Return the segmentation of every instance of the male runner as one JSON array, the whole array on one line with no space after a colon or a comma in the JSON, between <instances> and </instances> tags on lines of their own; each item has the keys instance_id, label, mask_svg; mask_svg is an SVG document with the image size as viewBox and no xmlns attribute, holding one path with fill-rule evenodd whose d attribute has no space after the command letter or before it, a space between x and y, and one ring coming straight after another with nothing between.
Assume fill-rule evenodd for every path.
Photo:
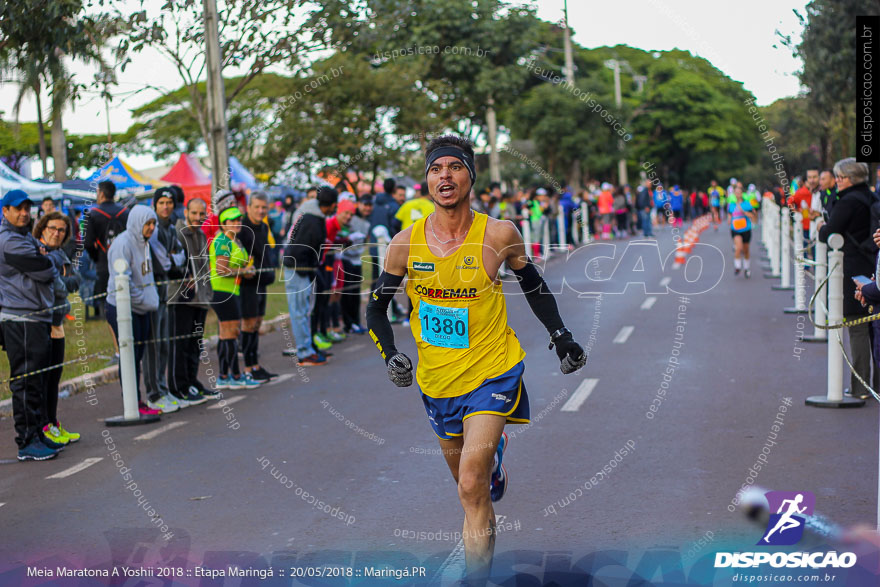
<instances>
[{"instance_id":1,"label":"male runner","mask_svg":"<svg viewBox=\"0 0 880 587\"><path fill-rule=\"evenodd\" d=\"M560 317L554 297L527 256L522 237L511 221L494 219L470 209L469 194L475 180L473 145L465 139L449 135L434 138L426 149L426 180L436 211L394 236L367 311L367 326L388 368L389 379L401 388L413 382L412 361L396 349L386 308L406 275L408 279L406 290L414 306L411 316L412 331L418 347L417 383L429 418L456 484L465 516L463 535L469 584L484 584L488 577L495 543L495 520L492 502L502 498L507 486L507 474L501 462L508 438L502 433L506 422L529 422L528 396L522 381L524 352L513 330L507 326L506 306L498 271L505 262L517 277L530 307L550 333L550 348L555 347L565 375L582 368L588 359Z\"/></svg>"}]
</instances>

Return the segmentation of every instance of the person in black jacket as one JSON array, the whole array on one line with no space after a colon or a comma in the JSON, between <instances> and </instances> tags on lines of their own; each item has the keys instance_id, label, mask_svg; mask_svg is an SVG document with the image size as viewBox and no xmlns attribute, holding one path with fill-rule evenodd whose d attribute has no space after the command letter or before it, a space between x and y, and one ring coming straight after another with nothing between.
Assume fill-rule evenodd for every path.
<instances>
[{"instance_id":1,"label":"person in black jacket","mask_svg":"<svg viewBox=\"0 0 880 587\"><path fill-rule=\"evenodd\" d=\"M242 219L242 228L238 236L240 242L253 263L256 274L252 277L243 277L240 287L240 297L242 318L241 341L245 369L256 381L267 381L278 376L266 370L259 363L258 355L259 331L266 309L267 298L266 287L274 282L275 274L270 257L269 224L264 222L269 210L269 198L264 192L256 191L250 195L245 215Z\"/></svg>"},{"instance_id":2,"label":"person in black jacket","mask_svg":"<svg viewBox=\"0 0 880 587\"><path fill-rule=\"evenodd\" d=\"M868 166L850 157L837 162L833 167L839 191L838 199L833 208L827 223L820 222L818 237L821 242L827 242L828 236L835 233L844 236L843 288L844 292L843 312L845 318L849 320L865 316L866 310L855 297L856 287L852 277L874 275L873 259L877 249L871 238L876 227L871 226L870 207L876 197L868 186ZM855 371L851 377L852 397L869 398L868 390L857 380L856 373L867 382L871 382L871 327L869 323L849 327L850 350ZM879 378L875 368L874 387ZM865 250L869 246L873 248L873 253Z\"/></svg>"},{"instance_id":3,"label":"person in black jacket","mask_svg":"<svg viewBox=\"0 0 880 587\"><path fill-rule=\"evenodd\" d=\"M110 181L102 181L98 183L96 200L98 204L89 209L87 219L83 246L85 250L96 265L97 278L94 288L93 295L106 294L109 277L109 271L107 261L107 253L114 238L126 229L128 209L115 203L116 186Z\"/></svg>"},{"instance_id":4,"label":"person in black jacket","mask_svg":"<svg viewBox=\"0 0 880 587\"><path fill-rule=\"evenodd\" d=\"M18 460L46 460L57 456L56 450L63 447L45 437L42 432L44 421L43 407L47 373L39 371L50 366L50 332L52 316L48 310L54 302L54 288L57 271L46 250L30 233L30 218L31 201L23 190L11 190L2 197L3 220L0 229L0 323L12 379L9 383L12 399L14 426L18 448Z\"/></svg>"},{"instance_id":5,"label":"person in black jacket","mask_svg":"<svg viewBox=\"0 0 880 587\"><path fill-rule=\"evenodd\" d=\"M309 314L311 291L323 246L327 238L326 217L335 211L339 195L333 188L323 187L319 191L316 199L303 202L296 214L285 246L283 260L285 284L292 331L295 339L296 348L290 348L283 351L286 356L297 355L299 364L308 366L325 364L327 359L324 355L316 352L312 344Z\"/></svg>"}]
</instances>

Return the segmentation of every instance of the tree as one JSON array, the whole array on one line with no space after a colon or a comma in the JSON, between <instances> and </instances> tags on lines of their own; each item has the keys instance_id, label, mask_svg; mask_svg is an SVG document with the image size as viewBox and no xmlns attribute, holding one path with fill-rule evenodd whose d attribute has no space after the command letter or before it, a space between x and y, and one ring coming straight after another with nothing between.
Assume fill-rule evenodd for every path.
<instances>
[{"instance_id":1,"label":"tree","mask_svg":"<svg viewBox=\"0 0 880 587\"><path fill-rule=\"evenodd\" d=\"M10 55L1 56L0 64L0 74L16 76L19 84L19 89L13 109L14 122L19 123L20 111L23 100L30 94L34 96L36 103L38 150L41 162L43 178L48 176L47 163L48 152L45 135L42 112L41 95L43 83L42 74L39 61L29 54L18 54L16 63Z\"/></svg>"},{"instance_id":2,"label":"tree","mask_svg":"<svg viewBox=\"0 0 880 587\"><path fill-rule=\"evenodd\" d=\"M192 152L203 146L207 146L198 121L193 115L192 94L187 86L183 86L133 110L136 121L127 134L132 137L132 144L144 149L150 149L157 158L166 158L181 152ZM277 106L293 91L290 78L272 73L263 73L254 77L228 106L226 115L228 128L229 152L234 155L246 166L258 165L267 130L272 124ZM240 85L241 79L236 77L223 80L228 94ZM198 82L196 95L205 96L205 82ZM273 172L277 169L259 169L255 170Z\"/></svg>"},{"instance_id":3,"label":"tree","mask_svg":"<svg viewBox=\"0 0 880 587\"><path fill-rule=\"evenodd\" d=\"M828 167L833 161L850 155L855 149L855 136L851 133L856 92L855 16L876 13L877 7L876 0L812 0L806 7L804 14L794 11L804 29L800 44L795 45L790 36L779 34L782 44L792 50L793 54L803 60L803 68L797 75L807 91L807 96L813 118L819 130L820 152L820 161L823 168Z\"/></svg>"},{"instance_id":4,"label":"tree","mask_svg":"<svg viewBox=\"0 0 880 587\"><path fill-rule=\"evenodd\" d=\"M104 58L101 52L104 42L119 32L120 20L116 17L104 12L86 13L83 0L54 0L50 2L39 0L17 0L0 4L0 47L6 63L13 63L19 70L25 63L31 72L25 75L32 81L39 78L50 90L52 98L52 139L55 180L61 181L67 177L66 144L62 122L63 108L71 101L75 101L80 87L67 72L64 59L102 63Z\"/></svg>"},{"instance_id":5,"label":"tree","mask_svg":"<svg viewBox=\"0 0 880 587\"><path fill-rule=\"evenodd\" d=\"M231 105L256 78L274 66L283 64L296 71L313 51L327 47L321 6L308 0L228 0L218 7L220 45L222 60L221 71L234 68L245 73L235 78L236 85L226 88L226 105ZM212 145L208 130L208 110L203 79L206 72L205 39L205 18L201 3L190 0L166 0L158 13L148 13L146 9L134 12L129 19L130 35L122 39L119 47L122 52L137 52L148 46L155 48L173 64L188 94L181 113L185 112L196 122L203 141L211 149Z\"/></svg>"},{"instance_id":6,"label":"tree","mask_svg":"<svg viewBox=\"0 0 880 587\"><path fill-rule=\"evenodd\" d=\"M760 138L745 101L753 97L743 89L741 83L731 80L704 59L692 57L689 53L675 50L661 54L647 70L648 88L638 115L633 120L633 148L640 160L652 163L664 172L664 179L674 183L703 184L714 178L731 174L755 161L761 154Z\"/></svg>"}]
</instances>

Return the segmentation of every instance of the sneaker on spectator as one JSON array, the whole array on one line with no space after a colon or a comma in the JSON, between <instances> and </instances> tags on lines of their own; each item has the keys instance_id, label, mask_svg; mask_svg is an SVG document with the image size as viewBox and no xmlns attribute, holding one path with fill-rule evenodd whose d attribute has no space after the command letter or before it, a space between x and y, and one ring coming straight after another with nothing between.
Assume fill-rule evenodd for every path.
<instances>
[{"instance_id":1,"label":"sneaker on spectator","mask_svg":"<svg viewBox=\"0 0 880 587\"><path fill-rule=\"evenodd\" d=\"M42 432L44 439L44 444L50 448L55 449L65 446L69 441L54 424L48 424L43 427Z\"/></svg>"},{"instance_id":2,"label":"sneaker on spectator","mask_svg":"<svg viewBox=\"0 0 880 587\"><path fill-rule=\"evenodd\" d=\"M350 332L356 334L364 334L368 331L365 328L358 324L352 324L350 328L349 329Z\"/></svg>"},{"instance_id":3,"label":"sneaker on spectator","mask_svg":"<svg viewBox=\"0 0 880 587\"><path fill-rule=\"evenodd\" d=\"M240 376L237 378L233 376L229 378L228 385L227 389L234 390L239 390L248 389L245 383L244 376Z\"/></svg>"},{"instance_id":4,"label":"sneaker on spectator","mask_svg":"<svg viewBox=\"0 0 880 587\"><path fill-rule=\"evenodd\" d=\"M290 347L292 348L287 348L283 350L282 351L282 355L286 357L293 357L297 356L297 351L295 347Z\"/></svg>"},{"instance_id":5,"label":"sneaker on spectator","mask_svg":"<svg viewBox=\"0 0 880 587\"><path fill-rule=\"evenodd\" d=\"M345 340L346 336L342 333L330 330L327 334L326 338L330 340L330 342L341 342Z\"/></svg>"},{"instance_id":6,"label":"sneaker on spectator","mask_svg":"<svg viewBox=\"0 0 880 587\"><path fill-rule=\"evenodd\" d=\"M324 365L328 362L326 356L315 353L307 357L298 360L299 365L304 366L317 366Z\"/></svg>"},{"instance_id":7,"label":"sneaker on spectator","mask_svg":"<svg viewBox=\"0 0 880 587\"><path fill-rule=\"evenodd\" d=\"M318 350L324 350L328 349L332 346L332 342L328 340L323 337L317 332L313 337L313 343Z\"/></svg>"},{"instance_id":8,"label":"sneaker on spectator","mask_svg":"<svg viewBox=\"0 0 880 587\"><path fill-rule=\"evenodd\" d=\"M251 373L245 373L239 380L243 382L242 386L247 389L254 389L260 386L265 381L261 381L254 378Z\"/></svg>"},{"instance_id":9,"label":"sneaker on spectator","mask_svg":"<svg viewBox=\"0 0 880 587\"><path fill-rule=\"evenodd\" d=\"M230 389L231 377L225 376L221 376L217 378L215 386L215 390Z\"/></svg>"},{"instance_id":10,"label":"sneaker on spectator","mask_svg":"<svg viewBox=\"0 0 880 587\"><path fill-rule=\"evenodd\" d=\"M34 438L28 445L23 448L19 449L17 457L19 461L33 460L38 461L48 460L57 456L59 451L50 448L42 442L41 438Z\"/></svg>"},{"instance_id":11,"label":"sneaker on spectator","mask_svg":"<svg viewBox=\"0 0 880 587\"><path fill-rule=\"evenodd\" d=\"M74 443L79 441L82 436L78 433L71 432L63 428L60 422L56 422L56 425L61 434L67 437L70 443Z\"/></svg>"},{"instance_id":12,"label":"sneaker on spectator","mask_svg":"<svg viewBox=\"0 0 880 587\"><path fill-rule=\"evenodd\" d=\"M275 378L279 375L266 371L263 367L259 367L259 368L251 370L251 377L256 380L262 382L267 382L274 378Z\"/></svg>"},{"instance_id":13,"label":"sneaker on spectator","mask_svg":"<svg viewBox=\"0 0 880 587\"><path fill-rule=\"evenodd\" d=\"M223 396L219 391L215 390L207 389L201 389L198 393L207 400L216 400ZM191 385L190 390L195 389Z\"/></svg>"},{"instance_id":14,"label":"sneaker on spectator","mask_svg":"<svg viewBox=\"0 0 880 587\"><path fill-rule=\"evenodd\" d=\"M403 319L400 324L405 328L409 328L410 327L410 323L409 319Z\"/></svg>"},{"instance_id":15,"label":"sneaker on spectator","mask_svg":"<svg viewBox=\"0 0 880 587\"><path fill-rule=\"evenodd\" d=\"M178 405L179 409L183 409L189 407L192 405L185 397L181 397L176 394L170 392L166 395L173 404Z\"/></svg>"},{"instance_id":16,"label":"sneaker on spectator","mask_svg":"<svg viewBox=\"0 0 880 587\"><path fill-rule=\"evenodd\" d=\"M158 410L160 414L169 413L177 412L180 408L179 403L170 401L167 395L164 395L159 397L156 401L147 401L146 403L151 409Z\"/></svg>"},{"instance_id":17,"label":"sneaker on spectator","mask_svg":"<svg viewBox=\"0 0 880 587\"><path fill-rule=\"evenodd\" d=\"M186 402L188 406L199 405L206 402L207 398L202 395L194 386L189 386L185 392L182 398L178 398L178 402L182 401Z\"/></svg>"},{"instance_id":18,"label":"sneaker on spectator","mask_svg":"<svg viewBox=\"0 0 880 587\"><path fill-rule=\"evenodd\" d=\"M161 411L150 407L146 402L140 401L138 407L140 415L160 415Z\"/></svg>"},{"instance_id":19,"label":"sneaker on spectator","mask_svg":"<svg viewBox=\"0 0 880 587\"><path fill-rule=\"evenodd\" d=\"M53 450L60 452L64 449L64 443L60 442L56 442L47 436L45 432L46 428L40 431L40 439L45 445Z\"/></svg>"}]
</instances>

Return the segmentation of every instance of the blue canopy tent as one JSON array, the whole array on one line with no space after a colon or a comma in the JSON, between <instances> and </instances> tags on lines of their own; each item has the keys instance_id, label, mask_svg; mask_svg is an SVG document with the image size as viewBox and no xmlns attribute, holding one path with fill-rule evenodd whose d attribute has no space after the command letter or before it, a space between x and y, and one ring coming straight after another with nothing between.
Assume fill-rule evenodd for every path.
<instances>
[{"instance_id":1,"label":"blue canopy tent","mask_svg":"<svg viewBox=\"0 0 880 587\"><path fill-rule=\"evenodd\" d=\"M137 194L150 191L164 185L168 185L165 181L152 180L143 176L117 156L93 173L86 181L95 183L106 180L113 182L116 186L117 190L126 194Z\"/></svg>"},{"instance_id":2,"label":"blue canopy tent","mask_svg":"<svg viewBox=\"0 0 880 587\"><path fill-rule=\"evenodd\" d=\"M245 189L253 190L257 188L258 184L255 178L240 162L235 156L229 156L229 165L231 174L230 181L231 186L236 189L247 188Z\"/></svg>"}]
</instances>

